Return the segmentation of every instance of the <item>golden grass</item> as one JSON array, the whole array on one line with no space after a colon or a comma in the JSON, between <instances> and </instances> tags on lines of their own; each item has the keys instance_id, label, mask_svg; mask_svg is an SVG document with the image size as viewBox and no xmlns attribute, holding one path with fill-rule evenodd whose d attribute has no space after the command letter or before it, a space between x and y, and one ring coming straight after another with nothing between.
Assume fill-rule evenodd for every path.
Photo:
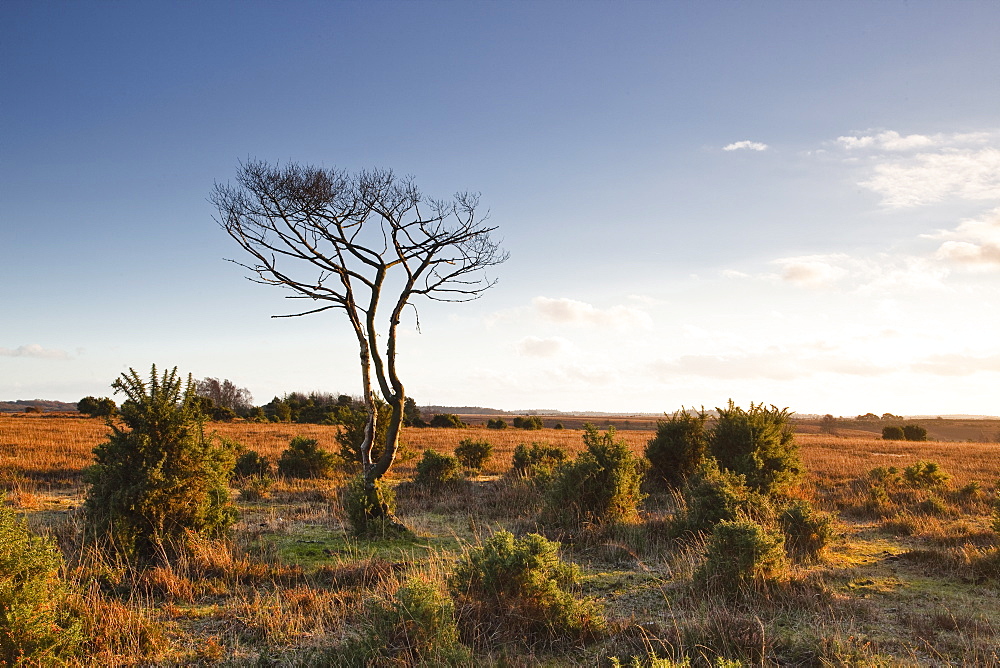
<instances>
[{"instance_id":1,"label":"golden grass","mask_svg":"<svg viewBox=\"0 0 1000 668\"><path fill-rule=\"evenodd\" d=\"M606 591L610 607L644 625L654 615L665 624L658 634L689 646L711 646L758 659L774 652L796 656L785 644L784 620L818 626L814 636L801 632L803 661L819 653L859 665L869 665L882 651L893 657L890 665L945 663L967 657L969 664L1000 665L995 650L1000 634L986 620L1000 614L994 586L983 599L969 582L989 574L998 539L988 524L1000 469L1000 448L997 444L887 441L868 435L836 436L798 433L802 460L809 473L799 490L827 509L846 509L837 521L844 534L825 563L802 567L795 585L749 612L684 588L701 555L698 545L653 544L662 554L641 555L646 563L632 570L593 574L588 584L597 592L602 581L629 583ZM105 665L162 661L180 665L235 655L252 663L258 656L291 656L315 642L341 638L364 608L363 600L398 586L399 574L412 566L414 546L387 548L379 557L354 545L341 533L336 481L280 480L273 485L269 500L243 504L244 521L231 541L194 541L183 558L158 570L115 573L115 566L90 563L71 570L90 620L120 617L117 629L97 624L90 653ZM7 501L52 527L66 549L58 524L77 517L51 500L66 495L83 496L81 471L92 462L92 449L107 436L103 420L64 416L0 415L0 489L7 490ZM413 525L426 528L419 540L431 550L449 550L498 524L510 523L528 501L515 501L516 487L479 485L442 498L415 499L419 490L407 491ZM465 429L407 429L401 439L416 455L427 448L449 453L465 438L488 440L495 448L485 474L505 472L518 443L547 442L577 454L583 447L580 429L490 430L475 426ZM878 466L903 468L921 460L936 462L952 476L946 489L898 490L880 514L860 517L845 512L868 502L867 472ZM315 438L326 448L336 452L337 426L238 423L213 423L207 428L275 460L295 435ZM623 430L617 434L640 454L653 431ZM415 459L400 461L391 474L399 481L412 477ZM927 513L921 503L940 497L945 513ZM976 480L983 491L963 497L959 489ZM289 548L319 553L300 562ZM747 643L735 641L731 628L746 630ZM580 665L596 665L597 656L588 653ZM436 558L443 564L454 557L450 551Z\"/></svg>"}]
</instances>

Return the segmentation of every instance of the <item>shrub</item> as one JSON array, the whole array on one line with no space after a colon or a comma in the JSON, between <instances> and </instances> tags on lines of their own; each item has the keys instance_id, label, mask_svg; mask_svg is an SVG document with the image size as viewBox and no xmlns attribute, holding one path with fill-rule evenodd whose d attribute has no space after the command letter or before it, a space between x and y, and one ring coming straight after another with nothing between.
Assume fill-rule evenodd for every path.
<instances>
[{"instance_id":1,"label":"shrub","mask_svg":"<svg viewBox=\"0 0 1000 668\"><path fill-rule=\"evenodd\" d=\"M52 540L34 536L30 533L24 520L16 515L13 510L5 505L5 499L0 494L0 664L7 666L34 665L63 665L59 658L75 654L82 640L81 621L71 610L67 603L67 590L58 573L62 565L62 555Z\"/></svg>"},{"instance_id":2,"label":"shrub","mask_svg":"<svg viewBox=\"0 0 1000 668\"><path fill-rule=\"evenodd\" d=\"M243 477L263 477L271 474L272 468L270 461L264 456L253 450L246 450L237 458L233 474Z\"/></svg>"},{"instance_id":3,"label":"shrub","mask_svg":"<svg viewBox=\"0 0 1000 668\"><path fill-rule=\"evenodd\" d=\"M317 440L296 435L289 443L289 447L282 452L278 461L278 472L282 475L294 478L315 478L330 477L333 473L336 462L335 457L326 450L320 447Z\"/></svg>"},{"instance_id":4,"label":"shrub","mask_svg":"<svg viewBox=\"0 0 1000 668\"><path fill-rule=\"evenodd\" d=\"M718 410L718 419L709 436L709 448L721 467L745 475L747 486L757 491L769 493L792 481L801 471L798 451L789 422L790 414L787 409L767 408L762 404L751 404L749 410L743 410L730 400L727 408Z\"/></svg>"},{"instance_id":5,"label":"shrub","mask_svg":"<svg viewBox=\"0 0 1000 668\"><path fill-rule=\"evenodd\" d=\"M903 437L908 441L926 441L928 436L927 431L924 427L914 424L910 424L902 426Z\"/></svg>"},{"instance_id":6,"label":"shrub","mask_svg":"<svg viewBox=\"0 0 1000 668\"><path fill-rule=\"evenodd\" d=\"M558 446L545 443L533 442L530 447L520 443L514 450L512 461L512 468L515 472L530 475L539 470L551 471L566 460L566 451Z\"/></svg>"},{"instance_id":7,"label":"shrub","mask_svg":"<svg viewBox=\"0 0 1000 668\"><path fill-rule=\"evenodd\" d=\"M362 457L361 450L364 443L365 432L368 422L368 411L364 404L357 405L345 402L335 407L330 420L341 426L335 439L340 446L339 455L342 464L349 472L360 472L362 468ZM372 461L377 461L381 455L384 445L391 410L388 404L376 397L375 401L376 415L376 426L371 455Z\"/></svg>"},{"instance_id":8,"label":"shrub","mask_svg":"<svg viewBox=\"0 0 1000 668\"><path fill-rule=\"evenodd\" d=\"M914 487L923 488L933 488L942 486L952 477L935 462L919 461L907 467L903 471L903 476L907 483Z\"/></svg>"},{"instance_id":9,"label":"shrub","mask_svg":"<svg viewBox=\"0 0 1000 668\"><path fill-rule=\"evenodd\" d=\"M422 459L416 465L417 474L414 480L415 484L434 489L461 480L461 466L457 458L450 455L438 453L430 449L424 451Z\"/></svg>"},{"instance_id":10,"label":"shrub","mask_svg":"<svg viewBox=\"0 0 1000 668\"><path fill-rule=\"evenodd\" d=\"M371 496L365 491L364 476L360 474L349 480L341 492L341 502L353 533L358 536L382 535L393 526L382 520L386 516L391 516L395 511L395 494L392 488L384 485L379 481L374 482L378 489L378 495L384 507L379 512L375 512L371 506L372 502Z\"/></svg>"},{"instance_id":11,"label":"shrub","mask_svg":"<svg viewBox=\"0 0 1000 668\"><path fill-rule=\"evenodd\" d=\"M464 428L467 426L457 415L451 414L437 414L432 417L430 424L431 427L442 428Z\"/></svg>"},{"instance_id":12,"label":"shrub","mask_svg":"<svg viewBox=\"0 0 1000 668\"><path fill-rule=\"evenodd\" d=\"M117 412L117 407L115 403L112 399L106 397L98 398L92 396L88 396L81 399L77 404L77 410L82 413L91 417L106 417L115 415Z\"/></svg>"},{"instance_id":13,"label":"shrub","mask_svg":"<svg viewBox=\"0 0 1000 668\"><path fill-rule=\"evenodd\" d=\"M679 485L696 472L707 454L707 435L704 428L707 415L704 410L692 416L682 408L664 420L657 421L657 435L648 442L645 452L646 457L650 461L653 474L673 485Z\"/></svg>"},{"instance_id":14,"label":"shrub","mask_svg":"<svg viewBox=\"0 0 1000 668\"><path fill-rule=\"evenodd\" d=\"M793 558L806 561L819 559L823 552L834 536L832 519L828 514L815 511L807 500L797 500L783 510L779 516L779 523L785 537L785 546L788 552Z\"/></svg>"},{"instance_id":15,"label":"shrub","mask_svg":"<svg viewBox=\"0 0 1000 668\"><path fill-rule=\"evenodd\" d=\"M553 428L556 430L563 430L564 426L561 422L557 422L554 426Z\"/></svg>"},{"instance_id":16,"label":"shrub","mask_svg":"<svg viewBox=\"0 0 1000 668\"><path fill-rule=\"evenodd\" d=\"M463 556L450 580L452 592L464 607L461 622L464 636L476 639L518 639L526 635L543 635L549 638L584 639L598 634L605 627L598 603L588 599L580 599L572 595L569 588L579 580L579 568L561 560L558 553L559 543L550 541L536 533L517 539L510 532L501 531Z\"/></svg>"},{"instance_id":17,"label":"shrub","mask_svg":"<svg viewBox=\"0 0 1000 668\"><path fill-rule=\"evenodd\" d=\"M882 429L882 440L905 440L905 434L902 426L884 426Z\"/></svg>"},{"instance_id":18,"label":"shrub","mask_svg":"<svg viewBox=\"0 0 1000 668\"><path fill-rule=\"evenodd\" d=\"M444 666L470 665L471 653L459 640L455 617L455 604L438 583L416 574L399 587L391 599L383 597L368 604L362 624L361 637L338 649L336 657L329 657L333 665L354 666L392 665L409 666L423 665Z\"/></svg>"},{"instance_id":19,"label":"shrub","mask_svg":"<svg viewBox=\"0 0 1000 668\"><path fill-rule=\"evenodd\" d=\"M515 428L527 430L541 430L544 426L541 418L537 416L519 417L521 416L513 418L513 425Z\"/></svg>"},{"instance_id":20,"label":"shrub","mask_svg":"<svg viewBox=\"0 0 1000 668\"><path fill-rule=\"evenodd\" d=\"M637 516L639 503L645 497L639 490L647 463L633 454L624 440L616 440L614 427L610 427L603 435L593 425L586 425L583 437L587 450L581 453L574 462L560 467L556 472L546 500L546 515L558 523L565 525L578 525L584 522L614 522L631 520Z\"/></svg>"},{"instance_id":21,"label":"shrub","mask_svg":"<svg viewBox=\"0 0 1000 668\"><path fill-rule=\"evenodd\" d=\"M507 428L508 426L507 422L501 418L497 418L495 419L488 419L486 426L489 429L502 430Z\"/></svg>"},{"instance_id":22,"label":"shrub","mask_svg":"<svg viewBox=\"0 0 1000 668\"><path fill-rule=\"evenodd\" d=\"M108 441L95 447L96 463L87 470L86 479L91 485L85 504L86 520L93 531L115 534L117 544L145 559L161 554L167 544L180 538L188 531L209 535L222 534L235 522L236 513L229 501L228 483L234 463L232 449L205 436L202 419L194 404L196 396L191 378L183 385L175 368L158 378L154 364L147 385L132 368L111 386L127 396L120 409L120 422L110 423Z\"/></svg>"},{"instance_id":23,"label":"shrub","mask_svg":"<svg viewBox=\"0 0 1000 668\"><path fill-rule=\"evenodd\" d=\"M695 573L695 580L733 594L746 586L754 587L782 579L787 575L788 567L782 536L752 521L745 520L723 521L716 525L706 547L706 561Z\"/></svg>"},{"instance_id":24,"label":"shrub","mask_svg":"<svg viewBox=\"0 0 1000 668\"><path fill-rule=\"evenodd\" d=\"M720 469L714 460L708 459L686 483L682 489L685 510L673 522L674 533L679 534L688 531L697 533L710 530L721 521L734 520L740 514L749 514L762 500L752 494L745 484L745 478L741 475Z\"/></svg>"},{"instance_id":25,"label":"shrub","mask_svg":"<svg viewBox=\"0 0 1000 668\"><path fill-rule=\"evenodd\" d=\"M481 469L485 463L491 457L493 448L492 444L485 440L463 439L455 449L455 455L461 464L467 468L475 470Z\"/></svg>"}]
</instances>

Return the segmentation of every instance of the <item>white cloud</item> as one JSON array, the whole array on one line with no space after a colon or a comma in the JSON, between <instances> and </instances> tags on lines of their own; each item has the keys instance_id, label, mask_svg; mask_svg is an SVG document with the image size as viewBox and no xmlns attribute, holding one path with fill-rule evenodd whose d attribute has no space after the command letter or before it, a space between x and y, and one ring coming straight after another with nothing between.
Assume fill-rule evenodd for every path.
<instances>
[{"instance_id":1,"label":"white cloud","mask_svg":"<svg viewBox=\"0 0 1000 668\"><path fill-rule=\"evenodd\" d=\"M928 357L911 365L912 370L919 372L947 376L965 376L984 371L995 372L1000 371L1000 354L986 355L981 356L964 354L942 354Z\"/></svg>"},{"instance_id":2,"label":"white cloud","mask_svg":"<svg viewBox=\"0 0 1000 668\"><path fill-rule=\"evenodd\" d=\"M868 174L859 181L860 185L880 195L884 206L891 208L915 207L953 199L969 201L1000 199L1000 134L994 132L918 134L903 135L892 130L880 132L838 137L835 143L851 155L843 159L848 163L868 165Z\"/></svg>"},{"instance_id":3,"label":"white cloud","mask_svg":"<svg viewBox=\"0 0 1000 668\"><path fill-rule=\"evenodd\" d=\"M744 150L763 151L767 149L768 145L764 143L747 140L743 140L725 145L722 150L727 151Z\"/></svg>"},{"instance_id":4,"label":"white cloud","mask_svg":"<svg viewBox=\"0 0 1000 668\"><path fill-rule=\"evenodd\" d=\"M875 165L872 176L859 184L882 196L882 203L889 208L906 208L934 203L950 198L965 200L981 200L1000 199L1000 150L991 147L976 150L947 148L935 153L924 153Z\"/></svg>"},{"instance_id":5,"label":"white cloud","mask_svg":"<svg viewBox=\"0 0 1000 668\"><path fill-rule=\"evenodd\" d=\"M660 360L652 364L653 373L660 378L681 376L736 380L741 379L766 379L788 381L819 373L833 373L845 375L870 377L889 373L895 370L868 361L831 353L809 355L809 346L797 346L792 349L771 348L754 352L739 352L715 355L685 355L673 360Z\"/></svg>"},{"instance_id":6,"label":"white cloud","mask_svg":"<svg viewBox=\"0 0 1000 668\"><path fill-rule=\"evenodd\" d=\"M819 255L778 259L771 263L781 266L780 278L784 281L806 287L817 287L834 283L848 275L848 270L841 265L850 260L846 255Z\"/></svg>"},{"instance_id":7,"label":"white cloud","mask_svg":"<svg viewBox=\"0 0 1000 668\"><path fill-rule=\"evenodd\" d=\"M559 337L547 338L541 338L532 336L528 336L520 340L515 346L515 348L519 354L527 356L542 357L554 357L561 353L569 347L569 342Z\"/></svg>"},{"instance_id":8,"label":"white cloud","mask_svg":"<svg viewBox=\"0 0 1000 668\"><path fill-rule=\"evenodd\" d=\"M566 298L560 298L556 299L540 296L532 300L535 310L547 319L559 323L578 323L605 326L650 328L652 324L650 316L644 311L634 306L618 305L603 310L587 303Z\"/></svg>"},{"instance_id":9,"label":"white cloud","mask_svg":"<svg viewBox=\"0 0 1000 668\"><path fill-rule=\"evenodd\" d=\"M1000 269L1000 207L987 213L981 218L963 220L954 230L941 230L933 234L923 235L925 238L945 240L939 248L936 255L938 259L972 270L989 270Z\"/></svg>"},{"instance_id":10,"label":"white cloud","mask_svg":"<svg viewBox=\"0 0 1000 668\"><path fill-rule=\"evenodd\" d=\"M29 344L20 346L15 349L4 348L0 347L0 356L15 357L29 357L51 359L69 359L69 355L65 351L45 349L40 344Z\"/></svg>"}]
</instances>

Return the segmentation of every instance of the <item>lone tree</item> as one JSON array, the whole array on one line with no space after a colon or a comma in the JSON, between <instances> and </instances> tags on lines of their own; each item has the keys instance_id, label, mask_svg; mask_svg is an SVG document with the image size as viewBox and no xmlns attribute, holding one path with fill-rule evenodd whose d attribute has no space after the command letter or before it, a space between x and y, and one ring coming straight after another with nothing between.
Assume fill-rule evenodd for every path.
<instances>
[{"instance_id":1,"label":"lone tree","mask_svg":"<svg viewBox=\"0 0 1000 668\"><path fill-rule=\"evenodd\" d=\"M389 170L349 172L289 163L283 166L255 160L239 165L235 184L216 184L210 199L220 214L216 220L252 258L248 264L233 261L251 272L250 280L291 290L290 298L313 302L300 312L271 317L296 317L329 310L342 309L351 324L359 346L362 385L368 416L361 456L368 516L401 526L383 501L378 482L394 463L407 395L396 371L397 331L404 309L416 295L447 302L473 301L496 282L483 271L506 260L508 255L490 235L497 228L485 225L485 217L477 217L478 194L458 192L451 201L426 198L409 177L399 179ZM380 454L374 458L377 420L376 389L391 409Z\"/></svg>"}]
</instances>

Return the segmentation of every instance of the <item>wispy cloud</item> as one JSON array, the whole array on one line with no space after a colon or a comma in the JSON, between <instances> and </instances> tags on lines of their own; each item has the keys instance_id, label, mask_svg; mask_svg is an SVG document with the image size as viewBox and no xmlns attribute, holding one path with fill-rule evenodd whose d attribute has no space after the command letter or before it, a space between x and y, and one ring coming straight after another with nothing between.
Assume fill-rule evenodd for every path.
<instances>
[{"instance_id":1,"label":"wispy cloud","mask_svg":"<svg viewBox=\"0 0 1000 668\"><path fill-rule=\"evenodd\" d=\"M729 380L750 379L792 380L816 373L834 373L846 375L870 377L894 372L892 368L836 354L809 355L807 350L781 350L776 348L754 352L745 352L714 355L687 355L671 360L658 360L650 366L654 374L662 378L687 377L703 377Z\"/></svg>"},{"instance_id":2,"label":"wispy cloud","mask_svg":"<svg viewBox=\"0 0 1000 668\"><path fill-rule=\"evenodd\" d=\"M61 350L46 349L38 344L30 344L20 346L14 349L0 347L0 356L13 357L28 357L50 359L69 359L69 354Z\"/></svg>"},{"instance_id":3,"label":"wispy cloud","mask_svg":"<svg viewBox=\"0 0 1000 668\"><path fill-rule=\"evenodd\" d=\"M573 323L606 326L647 328L651 326L651 317L644 311L634 306L618 305L605 309L600 309L588 303L566 298L551 298L540 296L533 299L532 303L535 310L546 319L558 323Z\"/></svg>"},{"instance_id":4,"label":"wispy cloud","mask_svg":"<svg viewBox=\"0 0 1000 668\"><path fill-rule=\"evenodd\" d=\"M937 252L936 257L941 260L967 269L984 271L1000 270L1000 208L997 208L976 219L965 219L954 230L943 230L923 236L927 238L944 240Z\"/></svg>"},{"instance_id":5,"label":"wispy cloud","mask_svg":"<svg viewBox=\"0 0 1000 668\"><path fill-rule=\"evenodd\" d=\"M569 342L564 339L559 337L543 338L532 336L521 338L514 347L519 354L526 356L543 357L553 357L558 355L569 348Z\"/></svg>"},{"instance_id":6,"label":"wispy cloud","mask_svg":"<svg viewBox=\"0 0 1000 668\"><path fill-rule=\"evenodd\" d=\"M1000 201L1000 135L994 132L918 134L902 135L894 130L838 137L835 143L853 157L844 158L855 163L860 155L867 160L867 175L861 178L858 184L880 195L884 206L891 209L915 207L950 200L978 201L995 199Z\"/></svg>"},{"instance_id":7,"label":"wispy cloud","mask_svg":"<svg viewBox=\"0 0 1000 668\"><path fill-rule=\"evenodd\" d=\"M721 149L724 151L748 150L757 151L765 151L769 146L765 143L747 140L743 140L726 145Z\"/></svg>"}]
</instances>

